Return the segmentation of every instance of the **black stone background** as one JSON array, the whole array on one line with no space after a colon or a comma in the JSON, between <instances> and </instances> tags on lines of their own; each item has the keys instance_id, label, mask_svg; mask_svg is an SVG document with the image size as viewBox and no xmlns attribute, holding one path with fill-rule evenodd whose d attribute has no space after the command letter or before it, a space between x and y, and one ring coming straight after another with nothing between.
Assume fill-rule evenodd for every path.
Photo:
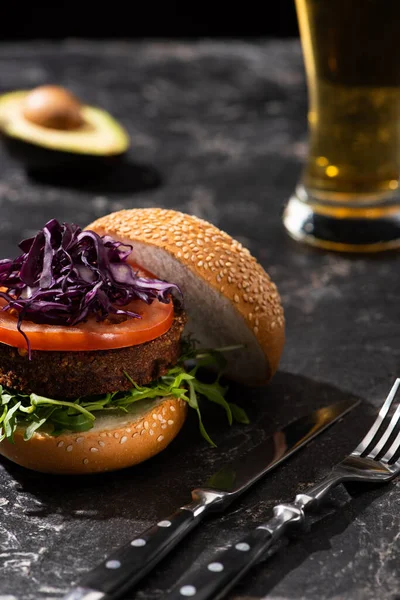
<instances>
[{"instance_id":1,"label":"black stone background","mask_svg":"<svg viewBox=\"0 0 400 600\"><path fill-rule=\"evenodd\" d=\"M215 548L222 548L270 515L270 508L318 478L355 446L366 430L399 372L398 254L372 257L339 256L302 247L288 238L281 225L281 211L298 178L307 147L306 118L307 97L299 41L238 42L89 42L77 41L1 45L0 52L1 92L55 81L70 88L85 100L107 108L126 125L133 142L128 163L111 177L100 174L95 182L30 177L2 151L0 155L0 256L14 256L20 239L36 232L51 217L84 225L100 215L126 207L160 206L187 211L209 220L244 242L274 278L282 295L287 321L287 340L279 371L268 388L254 391L233 386L230 397L246 404L253 424L228 428L222 417L213 413L210 428L219 448L209 448L198 435L196 422L192 415L181 434L163 454L136 468L100 476L73 478L46 476L25 470L2 459L0 469L0 599L5 600L41 600L61 597L78 578L124 542L189 500L189 491L229 458L262 440L277 427L312 409L351 395L363 401L355 411L280 467L222 516L207 520L127 598L159 599L193 561L205 562ZM275 555L250 573L229 596L233 599L391 599L399 597L399 488L397 482L383 487L338 488L314 520L310 531L281 546Z\"/></svg>"}]
</instances>

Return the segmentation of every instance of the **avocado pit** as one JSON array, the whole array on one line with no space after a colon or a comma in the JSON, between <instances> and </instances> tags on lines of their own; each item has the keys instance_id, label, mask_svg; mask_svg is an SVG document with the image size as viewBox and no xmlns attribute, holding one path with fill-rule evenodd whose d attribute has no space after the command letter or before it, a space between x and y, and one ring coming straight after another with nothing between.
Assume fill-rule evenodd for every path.
<instances>
[{"instance_id":1,"label":"avocado pit","mask_svg":"<svg viewBox=\"0 0 400 600\"><path fill-rule=\"evenodd\" d=\"M81 103L71 92L59 86L46 85L48 86L41 86L28 93L25 99L23 107L23 114L26 119L31 122L42 127L61 130L75 130L79 128L84 124L84 120L81 114Z\"/></svg>"}]
</instances>

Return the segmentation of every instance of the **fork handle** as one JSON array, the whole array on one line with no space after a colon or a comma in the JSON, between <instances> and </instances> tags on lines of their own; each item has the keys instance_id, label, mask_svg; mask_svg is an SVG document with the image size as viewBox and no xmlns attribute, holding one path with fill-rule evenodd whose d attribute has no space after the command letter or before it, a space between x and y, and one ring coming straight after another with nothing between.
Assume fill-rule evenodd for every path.
<instances>
[{"instance_id":1,"label":"fork handle","mask_svg":"<svg viewBox=\"0 0 400 600\"><path fill-rule=\"evenodd\" d=\"M164 598L171 600L182 600L187 597L197 600L207 600L211 598L222 598L250 569L265 553L271 545L283 535L289 527L296 523L300 525L304 520L304 513L301 507L294 503L277 505L274 509L274 517L264 525L259 526L229 548L215 555L207 565L196 570L191 570L181 579L176 587L168 594Z\"/></svg>"},{"instance_id":2,"label":"fork handle","mask_svg":"<svg viewBox=\"0 0 400 600\"><path fill-rule=\"evenodd\" d=\"M237 583L266 552L272 544L282 537L288 529L296 525L303 525L305 521L305 509L310 509L319 504L329 491L345 479L343 475L339 470L335 470L320 482L310 487L303 493L297 495L293 503L281 504L274 507L273 516L268 522L259 526L233 545L212 557L208 564L197 569L191 569L165 597L168 600L182 600L186 597L198 600L221 599Z\"/></svg>"}]
</instances>

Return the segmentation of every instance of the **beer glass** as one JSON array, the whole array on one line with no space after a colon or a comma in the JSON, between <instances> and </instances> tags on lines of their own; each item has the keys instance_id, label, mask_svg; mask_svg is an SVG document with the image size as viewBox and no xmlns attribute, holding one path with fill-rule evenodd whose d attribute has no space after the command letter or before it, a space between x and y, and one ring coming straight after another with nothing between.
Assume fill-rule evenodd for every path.
<instances>
[{"instance_id":1,"label":"beer glass","mask_svg":"<svg viewBox=\"0 0 400 600\"><path fill-rule=\"evenodd\" d=\"M378 251L400 247L400 0L295 0L307 81L309 150L300 181L284 209L283 220L287 232L294 238L323 248L341 251Z\"/></svg>"}]
</instances>

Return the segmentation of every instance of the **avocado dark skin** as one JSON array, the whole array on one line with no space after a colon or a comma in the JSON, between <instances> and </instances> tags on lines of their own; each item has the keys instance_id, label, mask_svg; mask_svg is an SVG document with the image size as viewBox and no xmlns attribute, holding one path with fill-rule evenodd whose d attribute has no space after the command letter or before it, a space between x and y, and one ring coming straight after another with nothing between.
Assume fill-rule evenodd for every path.
<instances>
[{"instance_id":1,"label":"avocado dark skin","mask_svg":"<svg viewBox=\"0 0 400 600\"><path fill-rule=\"evenodd\" d=\"M1 132L0 137L1 141L6 150L12 158L22 164L29 173L42 172L50 170L63 172L68 171L81 174L87 173L92 174L98 171L108 170L113 170L116 166L120 165L127 153L123 152L119 154L105 156L99 155L80 154L61 150L47 148L19 139L13 138Z\"/></svg>"}]
</instances>

